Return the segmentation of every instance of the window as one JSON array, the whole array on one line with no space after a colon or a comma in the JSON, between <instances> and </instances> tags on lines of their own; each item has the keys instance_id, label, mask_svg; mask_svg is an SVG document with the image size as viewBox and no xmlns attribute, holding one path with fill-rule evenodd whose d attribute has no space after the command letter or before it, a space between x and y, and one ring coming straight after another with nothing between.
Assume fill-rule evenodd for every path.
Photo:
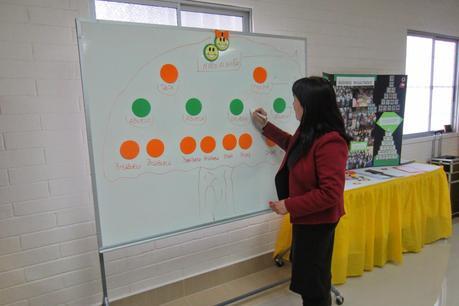
<instances>
[{"instance_id":1,"label":"window","mask_svg":"<svg viewBox=\"0 0 459 306\"><path fill-rule=\"evenodd\" d=\"M132 22L146 23L168 25L177 25L177 11L175 8L129 3L96 0L95 5L96 19L108 20Z\"/></svg>"},{"instance_id":2,"label":"window","mask_svg":"<svg viewBox=\"0 0 459 306\"><path fill-rule=\"evenodd\" d=\"M456 107L457 70L458 50L458 40L436 35L409 33L407 39L406 68L406 73L408 76L408 84L405 109L404 134L416 134L430 132L438 130L443 130L444 126L448 124L455 125L454 114Z\"/></svg>"},{"instance_id":3,"label":"window","mask_svg":"<svg viewBox=\"0 0 459 306\"><path fill-rule=\"evenodd\" d=\"M216 29L222 29L234 31L243 31L243 16L237 16L216 14L182 10L181 13L181 25L187 27L207 28Z\"/></svg>"},{"instance_id":4,"label":"window","mask_svg":"<svg viewBox=\"0 0 459 306\"><path fill-rule=\"evenodd\" d=\"M236 31L250 31L250 11L249 9L187 1L177 1L173 2L146 0L95 0L94 4L95 18L102 20L124 21L165 25L217 29Z\"/></svg>"}]
</instances>

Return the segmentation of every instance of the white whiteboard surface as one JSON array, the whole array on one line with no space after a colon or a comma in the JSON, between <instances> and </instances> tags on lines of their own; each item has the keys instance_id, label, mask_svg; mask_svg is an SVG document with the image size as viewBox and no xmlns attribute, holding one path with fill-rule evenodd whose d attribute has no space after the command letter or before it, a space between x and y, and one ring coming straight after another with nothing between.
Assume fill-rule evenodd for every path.
<instances>
[{"instance_id":1,"label":"white whiteboard surface","mask_svg":"<svg viewBox=\"0 0 459 306\"><path fill-rule=\"evenodd\" d=\"M304 39L229 32L229 49L219 52L219 58L212 63L204 57L204 46L214 43L215 31L124 23L78 20L77 24L78 40L87 126L99 236L99 246L102 251L202 226L224 222L266 211L270 200L276 199L274 176L283 155L283 151L268 144L251 122L249 110L262 106L268 111L270 121L292 133L298 124L293 112L291 86L295 80L305 75L306 44Z\"/></svg>"}]
</instances>

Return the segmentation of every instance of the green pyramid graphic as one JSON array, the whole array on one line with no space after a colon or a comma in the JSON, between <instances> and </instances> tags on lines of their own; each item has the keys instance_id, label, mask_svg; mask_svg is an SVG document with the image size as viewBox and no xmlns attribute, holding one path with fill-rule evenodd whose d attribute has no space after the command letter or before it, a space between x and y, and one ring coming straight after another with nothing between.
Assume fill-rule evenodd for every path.
<instances>
[{"instance_id":1,"label":"green pyramid graphic","mask_svg":"<svg viewBox=\"0 0 459 306\"><path fill-rule=\"evenodd\" d=\"M385 134L378 152L374 160L374 166L383 166L398 165L400 157L397 152L397 151L392 134L399 127L403 120L399 115L394 112L384 112L381 116L377 122L378 126L385 130Z\"/></svg>"}]
</instances>

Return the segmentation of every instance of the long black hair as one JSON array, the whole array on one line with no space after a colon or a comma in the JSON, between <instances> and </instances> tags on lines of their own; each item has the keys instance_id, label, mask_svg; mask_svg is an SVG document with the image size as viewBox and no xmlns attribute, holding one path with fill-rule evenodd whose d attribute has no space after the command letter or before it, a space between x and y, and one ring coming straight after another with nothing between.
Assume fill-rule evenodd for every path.
<instances>
[{"instance_id":1,"label":"long black hair","mask_svg":"<svg viewBox=\"0 0 459 306\"><path fill-rule=\"evenodd\" d=\"M313 77L301 78L295 82L292 87L293 94L299 101L303 109L303 114L299 125L300 132L299 143L301 152L299 155L304 156L310 149L315 139L328 132L335 131L339 133L349 146L351 139L346 133L342 116L338 108L334 89L331 83L327 80L321 77Z\"/></svg>"}]
</instances>

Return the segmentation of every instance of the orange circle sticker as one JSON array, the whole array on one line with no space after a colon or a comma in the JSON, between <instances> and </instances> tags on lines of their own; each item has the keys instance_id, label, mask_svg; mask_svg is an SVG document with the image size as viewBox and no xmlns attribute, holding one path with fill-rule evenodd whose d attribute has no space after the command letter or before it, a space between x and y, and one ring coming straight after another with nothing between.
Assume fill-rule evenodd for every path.
<instances>
[{"instance_id":1,"label":"orange circle sticker","mask_svg":"<svg viewBox=\"0 0 459 306\"><path fill-rule=\"evenodd\" d=\"M120 147L120 153L123 158L127 160L131 160L137 157L139 153L140 149L139 144L135 141L131 140L127 140L122 143Z\"/></svg>"},{"instance_id":2,"label":"orange circle sticker","mask_svg":"<svg viewBox=\"0 0 459 306\"><path fill-rule=\"evenodd\" d=\"M237 143L237 139L235 135L231 134L228 134L224 136L223 141L223 145L224 149L230 151L234 149L236 147Z\"/></svg>"},{"instance_id":3,"label":"orange circle sticker","mask_svg":"<svg viewBox=\"0 0 459 306\"><path fill-rule=\"evenodd\" d=\"M246 132L239 137L239 144L242 149L246 150L250 148L252 144L252 136Z\"/></svg>"},{"instance_id":4,"label":"orange circle sticker","mask_svg":"<svg viewBox=\"0 0 459 306\"><path fill-rule=\"evenodd\" d=\"M177 68L172 64L166 64L162 66L160 71L160 75L164 82L169 83L174 83L176 82L178 78L178 73L179 75Z\"/></svg>"},{"instance_id":5,"label":"orange circle sticker","mask_svg":"<svg viewBox=\"0 0 459 306\"><path fill-rule=\"evenodd\" d=\"M258 66L260 67L256 67L253 71L253 79L259 84L261 84L265 82L267 78L267 73L266 68Z\"/></svg>"},{"instance_id":6,"label":"orange circle sticker","mask_svg":"<svg viewBox=\"0 0 459 306\"><path fill-rule=\"evenodd\" d=\"M273 147L277 144L275 143L271 140L267 138L266 137L265 141L267 145L267 146L272 147Z\"/></svg>"},{"instance_id":7,"label":"orange circle sticker","mask_svg":"<svg viewBox=\"0 0 459 306\"><path fill-rule=\"evenodd\" d=\"M202 151L207 154L213 152L216 146L216 142L214 138L210 136L205 136L201 141L200 146Z\"/></svg>"},{"instance_id":8,"label":"orange circle sticker","mask_svg":"<svg viewBox=\"0 0 459 306\"><path fill-rule=\"evenodd\" d=\"M192 153L195 151L196 147L196 143L195 139L189 136L188 136L184 138L183 138L180 144L180 148L182 152L183 153L187 155Z\"/></svg>"},{"instance_id":9,"label":"orange circle sticker","mask_svg":"<svg viewBox=\"0 0 459 306\"><path fill-rule=\"evenodd\" d=\"M164 152L164 145L162 141L158 139L153 139L149 141L147 145L147 152L149 155L150 156L156 158L161 156Z\"/></svg>"}]
</instances>

